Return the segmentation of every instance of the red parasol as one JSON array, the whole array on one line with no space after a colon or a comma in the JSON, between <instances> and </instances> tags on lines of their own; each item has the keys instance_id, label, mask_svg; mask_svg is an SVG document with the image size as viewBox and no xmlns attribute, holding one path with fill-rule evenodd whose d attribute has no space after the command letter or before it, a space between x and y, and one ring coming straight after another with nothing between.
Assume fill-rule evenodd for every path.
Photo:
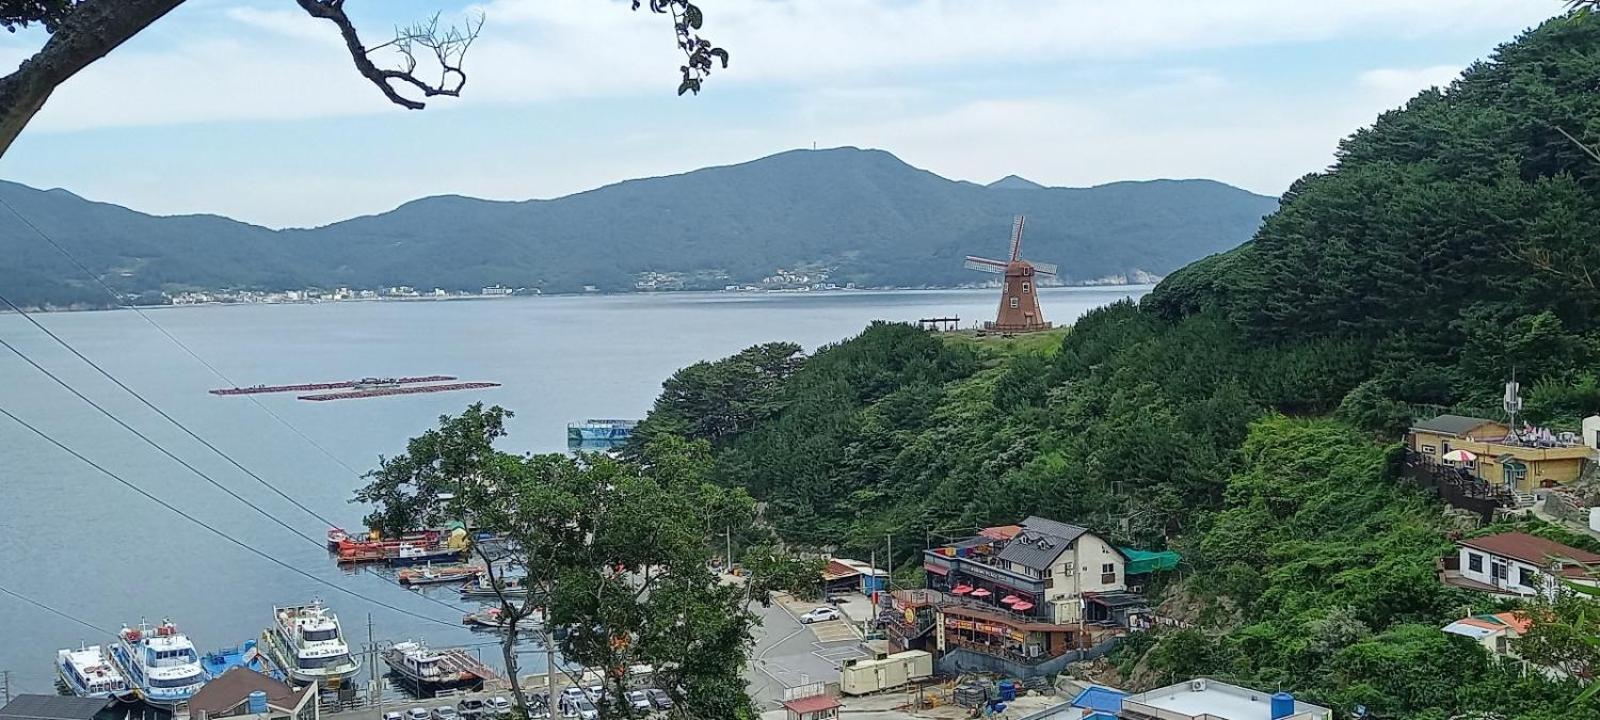
<instances>
[{"instance_id":1,"label":"red parasol","mask_svg":"<svg viewBox=\"0 0 1600 720\"><path fill-rule=\"evenodd\" d=\"M993 594L992 592L984 588L978 588L972 591L972 595L975 597L987 597Z\"/></svg>"},{"instance_id":2,"label":"red parasol","mask_svg":"<svg viewBox=\"0 0 1600 720\"><path fill-rule=\"evenodd\" d=\"M964 584L959 584L951 590L951 594L958 595L964 595L973 592L973 588L971 586Z\"/></svg>"},{"instance_id":3,"label":"red parasol","mask_svg":"<svg viewBox=\"0 0 1600 720\"><path fill-rule=\"evenodd\" d=\"M1023 599L1013 594L1008 594L1002 598L1000 602L1008 605L1019 602Z\"/></svg>"},{"instance_id":4,"label":"red parasol","mask_svg":"<svg viewBox=\"0 0 1600 720\"><path fill-rule=\"evenodd\" d=\"M1024 611L1032 609L1035 605L1029 602L1024 601L1015 603L1012 607L1013 610L1018 611Z\"/></svg>"}]
</instances>

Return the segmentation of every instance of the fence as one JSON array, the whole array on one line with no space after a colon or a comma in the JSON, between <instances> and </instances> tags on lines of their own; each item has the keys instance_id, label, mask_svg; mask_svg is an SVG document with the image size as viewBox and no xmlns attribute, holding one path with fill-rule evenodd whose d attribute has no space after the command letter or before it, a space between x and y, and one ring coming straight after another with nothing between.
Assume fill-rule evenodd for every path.
<instances>
[{"instance_id":1,"label":"fence","mask_svg":"<svg viewBox=\"0 0 1600 720\"><path fill-rule=\"evenodd\" d=\"M1493 523L1495 512L1500 508L1514 506L1515 500L1508 492L1494 487L1462 469L1452 466L1439 464L1426 457L1408 449L1405 454L1403 475L1421 488L1432 491L1442 500L1453 507L1469 511L1479 516L1484 524Z\"/></svg>"}]
</instances>

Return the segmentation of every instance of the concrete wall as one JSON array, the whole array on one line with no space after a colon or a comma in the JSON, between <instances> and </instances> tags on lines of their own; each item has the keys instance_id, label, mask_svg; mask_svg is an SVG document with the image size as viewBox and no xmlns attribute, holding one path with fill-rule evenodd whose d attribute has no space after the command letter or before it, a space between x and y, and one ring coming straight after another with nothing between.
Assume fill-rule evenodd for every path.
<instances>
[{"instance_id":1,"label":"concrete wall","mask_svg":"<svg viewBox=\"0 0 1600 720\"><path fill-rule=\"evenodd\" d=\"M945 675L956 675L972 672L994 673L1020 678L1059 674L1069 663L1098 658L1108 653L1117 644L1117 638L1110 638L1095 646L1084 650L1074 651L1038 664L1026 665L964 649L954 649L943 654L936 662L938 673Z\"/></svg>"}]
</instances>

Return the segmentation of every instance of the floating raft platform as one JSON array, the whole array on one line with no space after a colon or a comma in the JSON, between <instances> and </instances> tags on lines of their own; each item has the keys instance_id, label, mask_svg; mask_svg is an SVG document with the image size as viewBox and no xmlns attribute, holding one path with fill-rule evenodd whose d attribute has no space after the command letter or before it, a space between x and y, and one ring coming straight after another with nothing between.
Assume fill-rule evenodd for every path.
<instances>
[{"instance_id":1,"label":"floating raft platform","mask_svg":"<svg viewBox=\"0 0 1600 720\"><path fill-rule=\"evenodd\" d=\"M334 382L268 386L264 385L218 389L210 390L210 394L221 396L234 396L256 394L288 392L311 392L357 388L357 386L382 384L385 388L397 385L442 382L455 381L458 377L439 375L427 376L355 380Z\"/></svg>"},{"instance_id":2,"label":"floating raft platform","mask_svg":"<svg viewBox=\"0 0 1600 720\"><path fill-rule=\"evenodd\" d=\"M395 386L352 390L347 392L340 392L298 396L299 400L314 401L323 401L382 397L453 391L481 389L499 387L501 383L487 382L464 382L435 385Z\"/></svg>"}]
</instances>

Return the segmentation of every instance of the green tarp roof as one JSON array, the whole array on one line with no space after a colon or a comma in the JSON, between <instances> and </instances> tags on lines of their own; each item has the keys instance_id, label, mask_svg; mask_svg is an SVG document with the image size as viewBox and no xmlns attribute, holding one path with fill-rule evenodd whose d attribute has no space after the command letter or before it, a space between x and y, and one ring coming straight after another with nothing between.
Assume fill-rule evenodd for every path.
<instances>
[{"instance_id":1,"label":"green tarp roof","mask_svg":"<svg viewBox=\"0 0 1600 720\"><path fill-rule=\"evenodd\" d=\"M1130 575L1143 574L1158 571L1175 570L1181 558L1176 551L1146 551L1129 548L1118 548L1129 558L1125 572Z\"/></svg>"}]
</instances>

